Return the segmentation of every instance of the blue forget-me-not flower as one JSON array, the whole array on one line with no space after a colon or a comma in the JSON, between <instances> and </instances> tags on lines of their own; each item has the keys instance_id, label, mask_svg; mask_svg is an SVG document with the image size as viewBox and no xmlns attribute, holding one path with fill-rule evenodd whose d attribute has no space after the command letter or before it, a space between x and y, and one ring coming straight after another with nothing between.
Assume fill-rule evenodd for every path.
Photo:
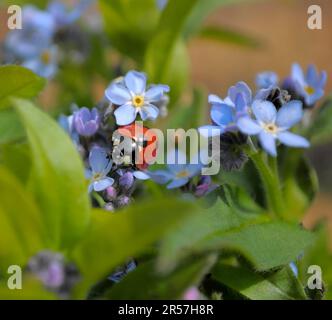
<instances>
[{"instance_id":1,"label":"blue forget-me-not flower","mask_svg":"<svg viewBox=\"0 0 332 320\"><path fill-rule=\"evenodd\" d=\"M326 84L327 78L327 73L324 71L318 73L314 65L309 65L309 66L305 75L303 71L299 64L295 63L292 67L291 74L291 79L293 82L294 88L299 95L304 98L306 105L311 106L315 104L319 99L323 97L324 93L324 88Z\"/></svg>"},{"instance_id":2,"label":"blue forget-me-not flower","mask_svg":"<svg viewBox=\"0 0 332 320\"><path fill-rule=\"evenodd\" d=\"M242 117L238 120L237 125L241 132L248 135L258 135L258 138L264 150L272 156L277 156L276 145L276 140L278 140L282 143L288 146L306 148L311 144L304 138L289 131L289 129L299 122L303 118L302 102L294 100L285 104L277 111L275 106L270 101L255 100L252 105L252 111L255 117L255 120L248 117Z\"/></svg>"},{"instance_id":3,"label":"blue forget-me-not flower","mask_svg":"<svg viewBox=\"0 0 332 320\"><path fill-rule=\"evenodd\" d=\"M274 72L270 71L267 71L257 74L256 79L256 86L260 89L267 89L278 85L278 75Z\"/></svg>"},{"instance_id":4,"label":"blue forget-me-not flower","mask_svg":"<svg viewBox=\"0 0 332 320\"><path fill-rule=\"evenodd\" d=\"M199 175L201 171L202 167L202 163L194 164L189 163L189 164L185 163L185 155L180 152L175 152L175 160L177 157L176 163L172 164L168 163L166 170L158 170L147 173L150 175L151 179L158 183L163 184L167 184L167 189L173 189L181 187L187 184L191 178ZM171 158L172 153L169 154L169 159Z\"/></svg>"},{"instance_id":5,"label":"blue forget-me-not flower","mask_svg":"<svg viewBox=\"0 0 332 320\"><path fill-rule=\"evenodd\" d=\"M58 69L57 59L58 55L58 50L55 45L50 48L46 48L41 51L38 55L23 60L22 65L23 66L31 70L40 76L46 78L50 79L54 77Z\"/></svg>"},{"instance_id":6,"label":"blue forget-me-not flower","mask_svg":"<svg viewBox=\"0 0 332 320\"><path fill-rule=\"evenodd\" d=\"M105 94L108 100L115 105L119 106L114 112L117 125L127 125L135 121L137 114L140 114L142 120L155 120L159 114L159 108L153 104L160 101L164 94L165 93L169 92L169 87L165 85L153 85L148 88L146 86L146 82L147 80L145 74L135 71L129 71L121 82L117 82L113 83L106 89Z\"/></svg>"},{"instance_id":7,"label":"blue forget-me-not flower","mask_svg":"<svg viewBox=\"0 0 332 320\"><path fill-rule=\"evenodd\" d=\"M209 95L209 102L211 106L210 116L214 125L209 125L203 126L199 128L199 132L204 136L209 136L207 137L223 134L225 131L236 130L237 126L236 124L238 119L243 116L247 116L249 108L252 102L252 93L249 87L243 82L239 82L234 86L230 87L227 98L223 100L219 97L215 95Z\"/></svg>"},{"instance_id":8,"label":"blue forget-me-not flower","mask_svg":"<svg viewBox=\"0 0 332 320\"><path fill-rule=\"evenodd\" d=\"M7 35L5 41L5 47L9 54L10 54L16 58L24 60L39 56L40 52L49 47L55 32L55 23L51 14L45 11L40 10L33 6L24 6L22 13L22 21L23 29L10 31Z\"/></svg>"},{"instance_id":9,"label":"blue forget-me-not flower","mask_svg":"<svg viewBox=\"0 0 332 320\"><path fill-rule=\"evenodd\" d=\"M96 146L91 149L89 156L89 163L91 170L86 170L86 177L91 180L89 187L89 192L96 191L98 192L106 189L114 183L114 179L106 176L110 171L112 166L112 162L109 157L105 149Z\"/></svg>"}]
</instances>

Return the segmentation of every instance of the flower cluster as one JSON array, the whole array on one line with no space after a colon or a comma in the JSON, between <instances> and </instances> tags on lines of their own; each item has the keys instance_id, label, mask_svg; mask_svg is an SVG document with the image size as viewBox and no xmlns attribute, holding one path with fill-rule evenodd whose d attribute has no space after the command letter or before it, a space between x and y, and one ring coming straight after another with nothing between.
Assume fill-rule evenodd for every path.
<instances>
[{"instance_id":1,"label":"flower cluster","mask_svg":"<svg viewBox=\"0 0 332 320\"><path fill-rule=\"evenodd\" d=\"M39 75L46 78L53 78L57 72L59 63L62 53L60 50L60 44L67 34L69 34L73 23L77 21L90 4L92 0L81 0L69 11L65 4L57 0L50 2L45 10L41 10L31 5L25 6L22 11L22 29L13 30L7 34L4 44L4 63L20 63L21 65L30 69ZM77 52L82 51L79 47Z\"/></svg>"},{"instance_id":2,"label":"flower cluster","mask_svg":"<svg viewBox=\"0 0 332 320\"><path fill-rule=\"evenodd\" d=\"M104 100L92 109L86 107L78 108L75 104L72 108L72 114L68 116L60 116L59 123L73 140L86 165L86 176L89 181L88 191L92 196L96 204L101 205L106 209L110 211L120 208L130 203L132 194L135 189L135 181L148 179L150 177L145 172L149 164L145 160L145 146L153 146L153 142L146 142L147 128L135 121L140 114L141 120L155 120L167 106L168 98L165 93L169 91L169 87L165 85L147 85L146 74L135 71L129 71L125 76L112 82L106 90ZM122 139L125 135L127 137L126 145ZM138 157L142 162L135 161Z\"/></svg>"},{"instance_id":3,"label":"flower cluster","mask_svg":"<svg viewBox=\"0 0 332 320\"><path fill-rule=\"evenodd\" d=\"M326 73L322 71L319 75L313 66L309 66L306 77L298 64L293 64L291 75L278 87L278 76L272 72L265 72L258 75L256 79L256 83L258 87L257 93L253 95L251 90L247 84L243 82L239 82L228 90L228 94L226 98L222 99L215 95L209 95L209 101L211 108L210 117L211 115L212 125L203 126L199 128L200 133L207 137L221 136L221 142L225 134L245 135L258 138L259 145L270 155L274 157L277 156L277 144L279 142L289 147L306 148L310 145L308 140L294 132L297 128L304 116L304 107L313 107L316 102L323 96L326 82Z\"/></svg>"}]
</instances>

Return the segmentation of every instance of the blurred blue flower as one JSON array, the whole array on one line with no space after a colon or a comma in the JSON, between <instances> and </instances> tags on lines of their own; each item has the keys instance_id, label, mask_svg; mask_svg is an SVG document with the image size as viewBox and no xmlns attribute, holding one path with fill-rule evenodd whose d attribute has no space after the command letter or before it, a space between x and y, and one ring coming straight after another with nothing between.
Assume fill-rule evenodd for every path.
<instances>
[{"instance_id":1,"label":"blurred blue flower","mask_svg":"<svg viewBox=\"0 0 332 320\"><path fill-rule=\"evenodd\" d=\"M327 73L324 71L318 73L314 65L310 65L307 70L306 75L304 75L303 71L299 64L295 63L292 67L291 74L291 79L294 83L295 90L300 96L304 98L305 103L309 106L311 106L321 98L323 97L324 93L324 88L326 84L327 78Z\"/></svg>"},{"instance_id":2,"label":"blurred blue flower","mask_svg":"<svg viewBox=\"0 0 332 320\"><path fill-rule=\"evenodd\" d=\"M269 71L264 71L266 72L259 73L256 77L256 86L260 89L267 89L271 87L279 85L278 84L278 77L276 73Z\"/></svg>"},{"instance_id":3,"label":"blurred blue flower","mask_svg":"<svg viewBox=\"0 0 332 320\"><path fill-rule=\"evenodd\" d=\"M74 125L73 124L73 120L74 116L72 115L68 116L61 114L58 119L58 122L59 124L70 137L75 144L78 145L79 143L79 136L75 129Z\"/></svg>"},{"instance_id":4,"label":"blurred blue flower","mask_svg":"<svg viewBox=\"0 0 332 320\"><path fill-rule=\"evenodd\" d=\"M161 100L165 92L169 92L169 87L165 85L152 85L146 91L146 74L135 71L129 71L124 78L124 81L112 83L106 90L105 94L108 100L112 103L119 106L114 112L117 125L127 125L135 121L137 114L139 113L143 121L148 120L155 120L159 114L159 110L155 103Z\"/></svg>"},{"instance_id":5,"label":"blurred blue flower","mask_svg":"<svg viewBox=\"0 0 332 320\"><path fill-rule=\"evenodd\" d=\"M180 152L176 152L176 156L174 159L177 157L176 163L172 164L168 163L167 170L161 170L151 171L147 173L151 178L151 179L160 184L164 184L168 183L167 185L167 189L172 189L181 187L187 184L191 178L199 175L202 168L202 164L198 163L199 164L188 164L184 163L185 158L184 154Z\"/></svg>"},{"instance_id":6,"label":"blurred blue flower","mask_svg":"<svg viewBox=\"0 0 332 320\"><path fill-rule=\"evenodd\" d=\"M258 135L258 138L264 150L272 156L277 156L276 145L276 140L277 140L286 145L292 147L298 147L307 148L310 144L306 139L289 131L288 130L302 119L303 115L302 104L300 101L292 101L285 104L277 111L275 106L270 101L261 101L257 100L253 102L252 109L254 115L256 119L254 120L249 117L242 117L238 120L237 124L241 132L248 135Z\"/></svg>"},{"instance_id":7,"label":"blurred blue flower","mask_svg":"<svg viewBox=\"0 0 332 320\"><path fill-rule=\"evenodd\" d=\"M24 29L9 31L5 39L5 47L8 53L20 59L30 59L40 55L40 52L50 46L55 30L55 22L51 14L45 11L42 11L33 6L25 6L22 11L22 22Z\"/></svg>"},{"instance_id":8,"label":"blurred blue flower","mask_svg":"<svg viewBox=\"0 0 332 320\"><path fill-rule=\"evenodd\" d=\"M22 62L22 66L23 66L31 70L40 76L45 78L50 79L54 77L58 69L57 60L58 55L58 51L56 46L53 46L48 49L43 49L38 55L26 59Z\"/></svg>"},{"instance_id":9,"label":"blurred blue flower","mask_svg":"<svg viewBox=\"0 0 332 320\"><path fill-rule=\"evenodd\" d=\"M159 10L162 11L166 6L168 2L168 0L156 0L156 3Z\"/></svg>"},{"instance_id":10,"label":"blurred blue flower","mask_svg":"<svg viewBox=\"0 0 332 320\"><path fill-rule=\"evenodd\" d=\"M80 0L75 2L77 2L71 9L61 1L57 0L55 0L48 4L47 10L52 16L54 19L57 27L64 27L69 25L73 23L81 17L81 16L84 12L91 4L94 0Z\"/></svg>"},{"instance_id":11,"label":"blurred blue flower","mask_svg":"<svg viewBox=\"0 0 332 320\"><path fill-rule=\"evenodd\" d=\"M94 190L98 192L106 189L114 183L114 179L106 176L110 171L112 166L112 162L109 158L105 149L96 146L90 151L89 158L89 163L91 170L86 170L86 177L91 180L89 187L89 192L92 192Z\"/></svg>"},{"instance_id":12,"label":"blurred blue flower","mask_svg":"<svg viewBox=\"0 0 332 320\"><path fill-rule=\"evenodd\" d=\"M91 110L85 107L83 107L74 113L74 120L73 118L75 128L78 133L82 136L84 136L88 137L93 135L98 131L100 123L100 116L98 111L95 107Z\"/></svg>"}]
</instances>

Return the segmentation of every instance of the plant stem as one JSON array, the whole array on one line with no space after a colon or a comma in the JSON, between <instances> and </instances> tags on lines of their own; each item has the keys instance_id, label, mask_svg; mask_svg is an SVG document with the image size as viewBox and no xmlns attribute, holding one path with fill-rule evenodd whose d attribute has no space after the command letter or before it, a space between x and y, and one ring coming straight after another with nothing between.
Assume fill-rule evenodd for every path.
<instances>
[{"instance_id":1,"label":"plant stem","mask_svg":"<svg viewBox=\"0 0 332 320\"><path fill-rule=\"evenodd\" d=\"M106 203L102 197L96 192L93 192L92 194L93 198L97 201L98 205L102 208L104 207Z\"/></svg>"},{"instance_id":2,"label":"plant stem","mask_svg":"<svg viewBox=\"0 0 332 320\"><path fill-rule=\"evenodd\" d=\"M262 180L263 186L264 186L267 203L271 212L273 212L276 217L282 217L284 213L283 199L278 173L276 160L274 158L274 171L271 170L264 158L264 154L251 149L248 153L249 158L250 157L258 171Z\"/></svg>"}]
</instances>

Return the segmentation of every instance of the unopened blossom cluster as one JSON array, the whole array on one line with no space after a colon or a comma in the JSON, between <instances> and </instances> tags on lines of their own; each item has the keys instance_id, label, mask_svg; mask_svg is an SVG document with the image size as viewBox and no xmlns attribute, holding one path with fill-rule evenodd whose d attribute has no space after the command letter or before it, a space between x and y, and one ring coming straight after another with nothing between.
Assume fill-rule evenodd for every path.
<instances>
[{"instance_id":1,"label":"unopened blossom cluster","mask_svg":"<svg viewBox=\"0 0 332 320\"><path fill-rule=\"evenodd\" d=\"M78 0L76 4L72 8L68 8L64 3L58 0L53 0L47 6L44 11L32 5L27 5L22 8L22 29L15 29L8 32L4 41L2 50L3 54L3 63L19 64L33 71L42 77L50 79L54 77L57 73L59 64L68 48L60 50L68 44L75 44L76 48L70 48L72 53L70 59L75 62L79 62L84 59L84 51L86 51L86 44L78 29L74 27L75 23L90 5L93 0Z\"/></svg>"}]
</instances>

